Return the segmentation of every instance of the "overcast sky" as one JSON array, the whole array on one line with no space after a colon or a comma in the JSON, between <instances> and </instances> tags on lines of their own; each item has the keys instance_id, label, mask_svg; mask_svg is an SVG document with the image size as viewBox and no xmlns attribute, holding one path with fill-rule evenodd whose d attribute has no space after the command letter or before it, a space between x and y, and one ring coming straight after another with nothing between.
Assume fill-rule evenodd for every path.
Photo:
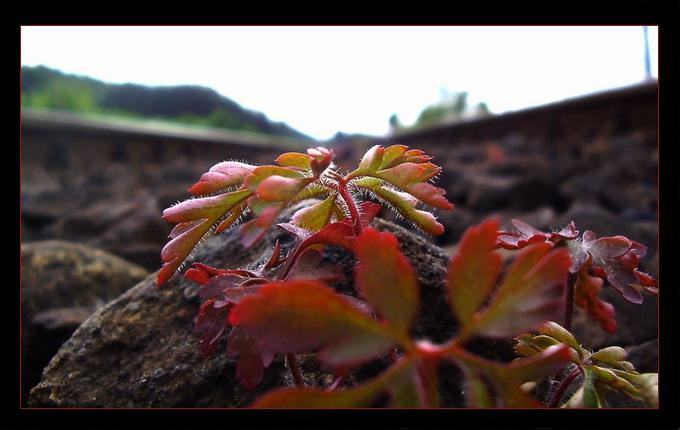
<instances>
[{"instance_id":1,"label":"overcast sky","mask_svg":"<svg viewBox=\"0 0 680 430\"><path fill-rule=\"evenodd\" d=\"M130 82L149 85L195 84L210 87L247 108L263 112L272 120L285 122L304 133L319 139L329 138L338 131L379 135L387 132L389 115L396 113L403 124L412 124L424 107L440 100L443 91L467 91L470 103L485 101L492 112L498 113L546 103L605 89L634 84L645 79L643 27L248 27L24 27L22 31L22 65L44 65L114 83ZM657 27L649 27L653 77L657 76Z\"/></svg>"}]
</instances>

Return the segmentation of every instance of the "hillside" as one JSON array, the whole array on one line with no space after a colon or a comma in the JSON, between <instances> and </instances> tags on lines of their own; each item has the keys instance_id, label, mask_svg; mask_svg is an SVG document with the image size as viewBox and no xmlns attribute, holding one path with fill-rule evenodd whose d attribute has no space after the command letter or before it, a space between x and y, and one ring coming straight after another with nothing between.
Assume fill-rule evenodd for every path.
<instances>
[{"instance_id":1,"label":"hillside","mask_svg":"<svg viewBox=\"0 0 680 430\"><path fill-rule=\"evenodd\" d=\"M197 86L176 86L152 87L134 84L111 84L87 77L68 74L42 66L35 67L22 67L22 101L23 107L43 109L54 109L78 112L104 114L143 119L158 119L189 124L206 126L302 139L312 139L283 123L270 121L263 113L242 108L237 103L209 88Z\"/></svg>"}]
</instances>

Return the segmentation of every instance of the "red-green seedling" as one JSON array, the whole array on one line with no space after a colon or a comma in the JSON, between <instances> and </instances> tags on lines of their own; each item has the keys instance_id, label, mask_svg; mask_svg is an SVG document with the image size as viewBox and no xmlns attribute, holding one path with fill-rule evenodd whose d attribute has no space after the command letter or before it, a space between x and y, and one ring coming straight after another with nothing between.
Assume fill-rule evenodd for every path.
<instances>
[{"instance_id":1,"label":"red-green seedling","mask_svg":"<svg viewBox=\"0 0 680 430\"><path fill-rule=\"evenodd\" d=\"M568 376L547 405L529 393L532 384L576 364L586 378L582 388L566 404L602 406L601 387L616 387L651 404L655 388L650 374L638 375L615 348L591 354L580 348L571 335L550 321L565 312L570 319L572 302L585 307L611 332L613 313L596 297L604 277L630 301L641 302L640 289L656 292L656 281L636 268L646 248L621 236L597 239L591 231L579 238L573 223L557 233L543 233L519 221L513 221L519 232L499 232L497 220L490 220L468 230L448 268L446 298L458 322L458 333L448 341L437 345L425 339L412 339L410 334L420 308L420 293L416 275L392 233L379 233L368 226L383 206L370 201L358 201L357 196L368 195L392 208L423 231L437 236L444 228L424 206L452 210L443 190L427 182L441 171L424 152L398 145L371 147L354 171L341 175L332 164L333 152L322 147L279 156L275 165L257 167L238 162L218 163L188 190L195 195L210 194L180 203L164 211L164 219L177 224L162 252L163 265L158 276L159 287L175 273L199 241L210 233L231 228L249 212L256 216L240 227L241 242L247 247L259 242L284 209L306 198L317 198L318 202L296 211L288 222L277 224L296 239L293 248L283 257L278 241L268 261L255 269L218 269L195 262L184 276L201 285L198 294L202 302L195 327L203 354L214 354L221 339L227 338L226 354L238 358L235 375L249 390L257 386L276 355L285 354L297 388L271 391L255 402L258 407L349 407L372 406L387 394L389 407L440 407L439 366L446 361L454 364L464 373L466 400L473 407L526 407L561 406L563 394L578 376ZM353 253L359 263L353 275L357 297L336 292L330 284L345 278L339 267L321 263L324 246L339 246ZM517 360L504 364L478 356L466 349L467 342L478 337L511 338L518 335ZM295 354L310 353L341 377L328 389L306 387ZM386 357L393 361L385 372L358 385L343 387L345 375L369 362ZM522 250L504 274L498 247ZM538 329L539 335L520 334ZM629 381L632 389L618 379Z\"/></svg>"},{"instance_id":2,"label":"red-green seedling","mask_svg":"<svg viewBox=\"0 0 680 430\"><path fill-rule=\"evenodd\" d=\"M513 232L500 232L498 239L498 246L507 249L520 249L532 243L549 242L566 246L570 253L572 260L570 271L574 275L569 286L569 292L573 297L573 302L586 310L591 317L598 321L603 329L608 332L614 332L616 328L613 305L598 298L605 279L629 302L638 304L643 302L642 290L654 295L658 294L658 283L648 274L637 269L639 261L647 252L647 248L638 242L630 240L623 236L597 238L596 234L588 229L580 238L573 222L558 232L547 233L542 232L519 220L511 220L517 231ZM565 326L569 327L571 319L571 300L568 300L567 314L565 318Z\"/></svg>"}]
</instances>

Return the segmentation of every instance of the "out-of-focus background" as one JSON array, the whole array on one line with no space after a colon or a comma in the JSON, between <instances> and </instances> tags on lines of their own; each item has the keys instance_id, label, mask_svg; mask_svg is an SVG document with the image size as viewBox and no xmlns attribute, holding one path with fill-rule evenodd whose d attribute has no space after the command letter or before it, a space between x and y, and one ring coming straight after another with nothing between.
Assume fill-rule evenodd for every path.
<instances>
[{"instance_id":1,"label":"out-of-focus background","mask_svg":"<svg viewBox=\"0 0 680 430\"><path fill-rule=\"evenodd\" d=\"M650 247L641 269L657 275L657 28L629 27L175 27L22 27L22 126L21 157L22 298L24 326L43 336L27 348L45 349L44 356L62 343L54 333L69 333L95 308L160 267L160 251L172 227L160 218L163 208L188 197L186 189L213 164L226 159L270 164L279 153L320 145L334 148L340 168L350 169L371 145L403 144L429 152L444 170L437 182L456 205L454 212L437 214L447 231L433 240L451 253L466 228L493 214L500 216L504 226L517 217L542 230L558 229L573 219L579 230L592 229L600 235L622 234ZM78 275L107 285L84 299L71 278ZM647 315L655 320L630 342L642 343L656 338L655 303ZM24 378L29 387L38 380L41 354L30 353L37 369ZM104 251L123 260L93 259L91 248ZM109 286L121 275L120 289ZM63 275L54 275L54 267L62 267Z\"/></svg>"}]
</instances>

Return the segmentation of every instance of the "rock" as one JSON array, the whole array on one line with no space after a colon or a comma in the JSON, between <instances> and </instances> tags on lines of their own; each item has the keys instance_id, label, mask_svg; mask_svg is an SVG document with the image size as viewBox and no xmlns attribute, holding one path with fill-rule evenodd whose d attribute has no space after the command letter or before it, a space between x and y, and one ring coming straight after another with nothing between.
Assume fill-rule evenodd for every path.
<instances>
[{"instance_id":1,"label":"rock","mask_svg":"<svg viewBox=\"0 0 680 430\"><path fill-rule=\"evenodd\" d=\"M562 226L567 225L570 221L574 221L577 229L582 232L586 230L593 230L599 237L604 236L624 235L632 239L635 239L629 236L632 229L631 224L622 220L614 214L598 205L591 202L581 200L573 203L567 211L558 218L558 224Z\"/></svg>"},{"instance_id":2,"label":"rock","mask_svg":"<svg viewBox=\"0 0 680 430\"><path fill-rule=\"evenodd\" d=\"M21 215L22 224L31 229L41 230L52 225L64 215L68 210L70 205L63 202L63 193L56 191L47 191L35 194L25 193L22 186Z\"/></svg>"},{"instance_id":3,"label":"rock","mask_svg":"<svg viewBox=\"0 0 680 430\"><path fill-rule=\"evenodd\" d=\"M549 206L543 206L529 212L510 211L501 211L499 214L502 228L506 231L514 231L517 229L511 224L512 219L518 219L542 231L552 231L555 229L559 230L563 226L556 223L557 215L554 209Z\"/></svg>"},{"instance_id":4,"label":"rock","mask_svg":"<svg viewBox=\"0 0 680 430\"><path fill-rule=\"evenodd\" d=\"M653 372L658 372L658 353L659 351L658 338L654 338L654 339L626 348L628 355L627 360L633 364L638 372L642 373Z\"/></svg>"},{"instance_id":5,"label":"rock","mask_svg":"<svg viewBox=\"0 0 680 430\"><path fill-rule=\"evenodd\" d=\"M471 209L477 211L490 211L511 208L529 210L548 204L563 205L562 198L559 192L548 177L535 174L527 174L519 176L494 176L482 174L472 178L471 185L466 205Z\"/></svg>"},{"instance_id":6,"label":"rock","mask_svg":"<svg viewBox=\"0 0 680 430\"><path fill-rule=\"evenodd\" d=\"M39 381L41 372L60 347L83 321L99 307L111 300L146 277L148 272L137 266L105 252L82 245L59 241L44 241L23 244L21 248L21 281L23 381L22 393L26 402L29 389Z\"/></svg>"},{"instance_id":7,"label":"rock","mask_svg":"<svg viewBox=\"0 0 680 430\"><path fill-rule=\"evenodd\" d=\"M267 372L263 383L253 392L246 392L235 379L234 361L220 351L208 360L200 355L196 339L192 333L193 321L199 304L195 294L196 285L180 276L175 277L162 289L156 288L154 274L91 316L64 345L45 370L42 380L31 392L30 406L38 407L245 407L264 391L277 386L293 386L282 359L277 359ZM446 254L427 240L383 220L375 220L376 229L395 231L405 253L417 269L423 295L421 317L414 330L415 336L427 336L437 341L450 337L457 327L443 296L444 280L448 259ZM235 234L229 233L210 238L196 253L195 260L219 267L242 267L264 260L274 240L282 239L285 247L292 243L287 234L275 230L260 244L247 251L242 248ZM449 392L443 396L449 406L461 406L460 376L454 368L447 375ZM309 358L302 356L300 366L313 372L307 377L315 381L328 381L329 373ZM326 256L344 265L350 274L355 263L349 254L330 246ZM342 291L343 285L336 285Z\"/></svg>"},{"instance_id":8,"label":"rock","mask_svg":"<svg viewBox=\"0 0 680 430\"><path fill-rule=\"evenodd\" d=\"M57 234L63 237L88 237L95 236L105 231L112 225L128 217L134 213L137 205L130 201L113 203L109 201L103 201L84 209L73 213L67 216L61 220L61 225L55 228L61 230Z\"/></svg>"},{"instance_id":9,"label":"rock","mask_svg":"<svg viewBox=\"0 0 680 430\"><path fill-rule=\"evenodd\" d=\"M436 214L439 222L444 226L444 233L436 238L437 244L448 244L457 243L468 228L474 224L477 217L468 209L463 207L456 207L450 211L440 211Z\"/></svg>"},{"instance_id":10,"label":"rock","mask_svg":"<svg viewBox=\"0 0 680 430\"><path fill-rule=\"evenodd\" d=\"M507 207L511 200L511 195L513 191L518 185L521 180L517 177L495 176L479 175L472 178L471 185L467 201L467 207L476 211L489 211L501 209Z\"/></svg>"},{"instance_id":11,"label":"rock","mask_svg":"<svg viewBox=\"0 0 680 430\"><path fill-rule=\"evenodd\" d=\"M116 254L127 260L135 263L148 270L154 270L158 268L162 265L159 249L163 248L155 243L146 243L131 243L116 250Z\"/></svg>"}]
</instances>

